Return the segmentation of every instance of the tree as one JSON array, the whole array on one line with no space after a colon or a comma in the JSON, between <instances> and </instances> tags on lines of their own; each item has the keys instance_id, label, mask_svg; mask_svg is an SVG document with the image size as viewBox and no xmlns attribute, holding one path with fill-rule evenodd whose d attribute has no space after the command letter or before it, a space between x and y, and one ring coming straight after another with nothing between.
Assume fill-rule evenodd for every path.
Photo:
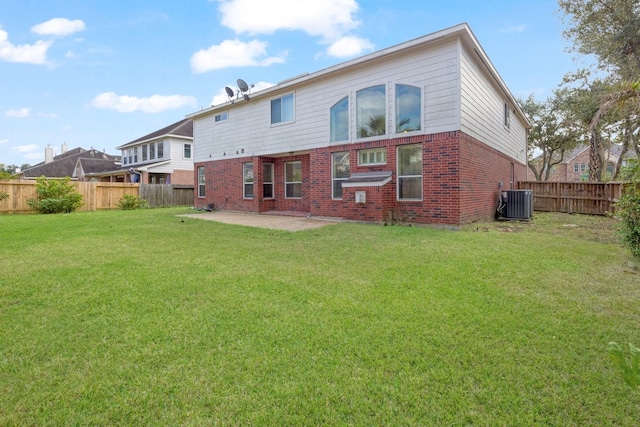
<instances>
[{"instance_id":1,"label":"tree","mask_svg":"<svg viewBox=\"0 0 640 427\"><path fill-rule=\"evenodd\" d=\"M576 147L579 142L579 134L567 119L565 114L561 111L562 104L558 98L549 98L544 102L537 101L532 95L525 99L518 99L519 104L533 125L529 132L528 145L530 156L528 160L528 166L533 172L537 181L548 181L552 167L562 162L566 153ZM532 157L535 152L541 152L538 156Z\"/></svg>"},{"instance_id":2,"label":"tree","mask_svg":"<svg viewBox=\"0 0 640 427\"><path fill-rule=\"evenodd\" d=\"M558 4L569 24L563 35L573 43L572 51L585 55L592 55L596 58L598 71L608 73L607 83L610 87L601 92L593 91L600 99L609 92L615 92L614 87L625 81L633 81L640 73L640 5L638 0L559 0ZM601 152L600 130L603 126L602 114L597 121L595 117L600 105L588 120L590 139L590 180L600 180L602 163ZM629 132L623 142L629 144L634 133L634 121L623 115L616 118L619 128L623 132ZM599 99L597 103L606 102Z\"/></svg>"},{"instance_id":3,"label":"tree","mask_svg":"<svg viewBox=\"0 0 640 427\"><path fill-rule=\"evenodd\" d=\"M613 73L624 80L638 75L640 70L640 6L637 0L558 0L559 7L565 14L564 18L568 21L568 26L563 34L567 39L573 42L573 51L585 55L594 55L598 62L599 69Z\"/></svg>"}]
</instances>

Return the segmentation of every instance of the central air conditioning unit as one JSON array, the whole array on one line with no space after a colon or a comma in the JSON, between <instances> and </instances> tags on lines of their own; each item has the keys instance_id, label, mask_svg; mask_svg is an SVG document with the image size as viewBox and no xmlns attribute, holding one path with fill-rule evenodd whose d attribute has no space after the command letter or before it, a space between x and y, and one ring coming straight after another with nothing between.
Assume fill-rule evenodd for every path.
<instances>
[{"instance_id":1,"label":"central air conditioning unit","mask_svg":"<svg viewBox=\"0 0 640 427\"><path fill-rule=\"evenodd\" d=\"M530 219L533 215L533 194L532 190L506 190L506 218L513 219Z\"/></svg>"}]
</instances>

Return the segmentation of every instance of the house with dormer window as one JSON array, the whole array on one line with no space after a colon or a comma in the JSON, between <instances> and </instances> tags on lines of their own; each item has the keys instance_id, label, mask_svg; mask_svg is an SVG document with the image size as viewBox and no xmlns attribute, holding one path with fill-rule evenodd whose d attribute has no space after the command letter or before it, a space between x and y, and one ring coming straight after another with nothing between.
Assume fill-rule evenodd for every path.
<instances>
[{"instance_id":1,"label":"house with dormer window","mask_svg":"<svg viewBox=\"0 0 640 427\"><path fill-rule=\"evenodd\" d=\"M500 192L516 188L517 181L526 179L528 121L467 24L461 24L312 73L291 78L271 87L189 115L193 122L195 202L199 206L213 205L214 209L253 212L335 217L350 220L378 222L395 221L428 224L456 225L493 218Z\"/></svg>"},{"instance_id":2,"label":"house with dormer window","mask_svg":"<svg viewBox=\"0 0 640 427\"><path fill-rule=\"evenodd\" d=\"M120 146L116 148L121 151L121 166L129 175L127 181L149 184L186 184L193 185L193 122L189 117L151 133Z\"/></svg>"}]
</instances>

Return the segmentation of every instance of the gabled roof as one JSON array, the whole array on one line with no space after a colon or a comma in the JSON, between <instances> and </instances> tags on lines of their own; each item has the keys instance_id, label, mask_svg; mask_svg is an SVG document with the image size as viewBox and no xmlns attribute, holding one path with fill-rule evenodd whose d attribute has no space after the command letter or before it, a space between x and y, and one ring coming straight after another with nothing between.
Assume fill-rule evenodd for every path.
<instances>
[{"instance_id":1,"label":"gabled roof","mask_svg":"<svg viewBox=\"0 0 640 427\"><path fill-rule=\"evenodd\" d=\"M112 159L86 158L80 158L77 160L77 164L82 166L82 169L85 174L98 173L106 172L115 170L120 168L120 162Z\"/></svg>"},{"instance_id":2,"label":"gabled roof","mask_svg":"<svg viewBox=\"0 0 640 427\"><path fill-rule=\"evenodd\" d=\"M190 118L186 118L149 134L120 146L115 148L119 150L147 141L149 141L163 137L169 137L169 136L193 139L193 120Z\"/></svg>"},{"instance_id":3,"label":"gabled roof","mask_svg":"<svg viewBox=\"0 0 640 427\"><path fill-rule=\"evenodd\" d=\"M530 122L481 46L467 23L462 23L457 25L365 55L312 73L307 73L284 80L276 85L251 94L251 99L270 95L274 92L323 78L343 71L353 67L364 66L375 61L415 49L441 42L446 39L460 39L464 45L469 47L477 56L478 63L483 65L486 71L509 100L513 109L526 126L530 128ZM206 115L221 110L229 108L232 102L230 101L225 103L213 106L191 114L187 116L192 118ZM248 101L245 100L239 99L233 101L240 103Z\"/></svg>"},{"instance_id":4,"label":"gabled roof","mask_svg":"<svg viewBox=\"0 0 640 427\"><path fill-rule=\"evenodd\" d=\"M55 156L50 163L42 162L28 169L22 170L22 176L26 178L36 178L42 176L49 178L53 178L72 177L77 162L79 158L88 159L98 159L111 161L112 163L120 160L120 157L107 154L94 149L86 150L82 148L75 148L59 155Z\"/></svg>"}]
</instances>

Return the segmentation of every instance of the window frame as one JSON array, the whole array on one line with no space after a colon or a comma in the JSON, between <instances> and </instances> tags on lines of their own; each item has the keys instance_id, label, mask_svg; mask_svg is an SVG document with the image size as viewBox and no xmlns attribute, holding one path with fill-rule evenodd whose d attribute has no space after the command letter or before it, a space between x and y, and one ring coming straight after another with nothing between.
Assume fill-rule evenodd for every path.
<instances>
[{"instance_id":1,"label":"window frame","mask_svg":"<svg viewBox=\"0 0 640 427\"><path fill-rule=\"evenodd\" d=\"M253 162L244 162L243 165L243 199L254 199L254 185L255 179L254 170L254 166ZM247 191L250 187L250 193Z\"/></svg>"},{"instance_id":2,"label":"window frame","mask_svg":"<svg viewBox=\"0 0 640 427\"><path fill-rule=\"evenodd\" d=\"M417 132L422 130L423 114L423 91L422 87L414 85L401 83L396 83L395 86L394 102L395 112L395 127L394 131L396 134L400 134L412 132ZM416 117L409 117L409 123L412 123L413 119L417 119L417 129L409 129L403 130L399 129L400 117L403 112L400 107L401 103L401 99L399 98L400 88L406 88L413 89L419 95L418 104L418 111Z\"/></svg>"},{"instance_id":3,"label":"window frame","mask_svg":"<svg viewBox=\"0 0 640 427\"><path fill-rule=\"evenodd\" d=\"M330 127L330 142L334 142L349 141L349 96L345 96L330 107L329 111ZM341 129L346 126L346 134L342 139L342 133L338 134L337 129ZM343 108L346 112L343 124L341 120L338 124L338 119L342 118L343 112Z\"/></svg>"},{"instance_id":4,"label":"window frame","mask_svg":"<svg viewBox=\"0 0 640 427\"><path fill-rule=\"evenodd\" d=\"M183 146L183 159L192 159L192 144L190 143L184 143ZM187 153L187 146L188 148L188 156Z\"/></svg>"},{"instance_id":5,"label":"window frame","mask_svg":"<svg viewBox=\"0 0 640 427\"><path fill-rule=\"evenodd\" d=\"M198 176L198 198L205 198L206 194L206 182L205 167L203 166L199 166L197 170Z\"/></svg>"},{"instance_id":6,"label":"window frame","mask_svg":"<svg viewBox=\"0 0 640 427\"><path fill-rule=\"evenodd\" d=\"M358 155L358 166L364 166L387 165L387 147L377 147L379 148L362 149L357 151ZM381 153L383 158L382 161L364 162L361 156L363 154L368 154L370 153Z\"/></svg>"},{"instance_id":7,"label":"window frame","mask_svg":"<svg viewBox=\"0 0 640 427\"><path fill-rule=\"evenodd\" d=\"M397 180L396 197L398 201L423 201L424 184L423 157L422 144L418 143L419 144L412 144L400 145L396 147L396 159ZM402 160L401 152L411 147L419 149L420 155L420 174L412 174L408 173L406 174L401 170ZM409 179L415 179L420 178L420 198L408 197L402 197L401 190L403 181Z\"/></svg>"},{"instance_id":8,"label":"window frame","mask_svg":"<svg viewBox=\"0 0 640 427\"><path fill-rule=\"evenodd\" d=\"M228 121L228 111L225 111L218 114L214 115L214 124L224 123L224 122Z\"/></svg>"},{"instance_id":9,"label":"window frame","mask_svg":"<svg viewBox=\"0 0 640 427\"><path fill-rule=\"evenodd\" d=\"M156 142L156 155L157 159L164 159L164 140L161 140Z\"/></svg>"},{"instance_id":10,"label":"window frame","mask_svg":"<svg viewBox=\"0 0 640 427\"><path fill-rule=\"evenodd\" d=\"M295 92L290 92L277 97L271 99L269 104L270 108L270 122L271 126L277 126L295 122ZM289 105L284 105L284 98L291 98L290 107L291 108L290 117L283 117L284 108ZM274 114L274 102L279 101L280 104L279 109L279 120L275 121Z\"/></svg>"},{"instance_id":11,"label":"window frame","mask_svg":"<svg viewBox=\"0 0 640 427\"><path fill-rule=\"evenodd\" d=\"M156 159L155 142L151 142L153 143L149 143L149 160L154 160Z\"/></svg>"},{"instance_id":12,"label":"window frame","mask_svg":"<svg viewBox=\"0 0 640 427\"><path fill-rule=\"evenodd\" d=\"M274 187L275 165L271 162L263 162L263 199L275 199ZM266 196L267 192L266 188L270 188L271 196ZM270 167L270 171L268 173L265 168L268 166Z\"/></svg>"},{"instance_id":13,"label":"window frame","mask_svg":"<svg viewBox=\"0 0 640 427\"><path fill-rule=\"evenodd\" d=\"M511 118L511 109L509 105L506 101L504 101L503 124L505 128L510 130Z\"/></svg>"},{"instance_id":14,"label":"window frame","mask_svg":"<svg viewBox=\"0 0 640 427\"><path fill-rule=\"evenodd\" d=\"M148 161L146 160L148 159L147 152L148 152L147 145L145 144L141 146L141 150L142 162Z\"/></svg>"},{"instance_id":15,"label":"window frame","mask_svg":"<svg viewBox=\"0 0 640 427\"><path fill-rule=\"evenodd\" d=\"M284 181L285 199L302 199L302 163L299 159L294 161L284 162ZM288 165L298 165L300 176L300 181L289 180L289 176ZM299 191L300 195L298 196L293 196L289 195L289 185L295 185L294 189L299 187Z\"/></svg>"},{"instance_id":16,"label":"window frame","mask_svg":"<svg viewBox=\"0 0 640 427\"><path fill-rule=\"evenodd\" d=\"M384 83L363 88L357 91L355 95L356 109L356 139L373 138L380 138L386 136L388 132L388 128L387 105L386 101L387 93L387 87ZM375 120L376 115L377 117L384 116L384 129L378 129L378 131L382 130L382 132L363 134L366 125L364 120ZM365 95L373 97L377 105L378 101L380 104L368 109L373 111L366 111L364 104ZM379 100L375 93L381 90L382 92ZM367 92L371 92L373 95L366 95ZM362 116L367 114L367 117ZM368 126L371 131L371 126Z\"/></svg>"},{"instance_id":17,"label":"window frame","mask_svg":"<svg viewBox=\"0 0 640 427\"><path fill-rule=\"evenodd\" d=\"M345 180L349 178L350 172L350 151L340 151L331 153L331 172L332 194L332 200L343 200L343 193L341 183ZM336 157L341 156L346 157L346 170L342 171L346 176L337 176L338 174L336 168ZM340 183L340 193L341 194L337 195L337 184Z\"/></svg>"}]
</instances>

